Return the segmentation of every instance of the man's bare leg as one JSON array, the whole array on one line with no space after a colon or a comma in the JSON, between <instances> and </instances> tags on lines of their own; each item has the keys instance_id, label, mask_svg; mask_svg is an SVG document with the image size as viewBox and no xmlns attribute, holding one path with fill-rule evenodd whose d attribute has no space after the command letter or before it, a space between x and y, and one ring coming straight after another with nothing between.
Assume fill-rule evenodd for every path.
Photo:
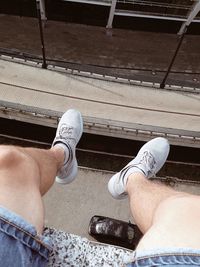
<instances>
[{"instance_id":1,"label":"man's bare leg","mask_svg":"<svg viewBox=\"0 0 200 267\"><path fill-rule=\"evenodd\" d=\"M62 117L59 123L55 138L53 143L53 147L49 150L30 148L25 148L10 146L0 146L0 205L3 206L20 215L30 223L36 227L38 233L42 233L44 222L44 209L42 200L42 196L47 192L54 182L56 175L59 175L58 182L63 184L71 182L75 178L77 171L77 163L75 155L75 149L82 133L82 119L80 113L74 110L68 110Z\"/></svg>"},{"instance_id":2,"label":"man's bare leg","mask_svg":"<svg viewBox=\"0 0 200 267\"><path fill-rule=\"evenodd\" d=\"M44 219L44 212L43 203L41 197L51 187L54 182L56 174L63 161L63 155L64 153L61 148L54 148L50 150L46 150L30 148L22 148L11 146L0 146L0 205L3 206L20 215L30 223L36 227L38 233L41 233L43 229Z\"/></svg>"},{"instance_id":3,"label":"man's bare leg","mask_svg":"<svg viewBox=\"0 0 200 267\"><path fill-rule=\"evenodd\" d=\"M169 187L147 180L143 174L139 173L135 173L130 175L128 179L126 191L128 192L131 211L133 215L135 222L143 233L147 232L152 225L154 217L154 214L159 205L163 200L176 194L178 194L174 190ZM143 202L143 198L145 198L144 200Z\"/></svg>"},{"instance_id":4,"label":"man's bare leg","mask_svg":"<svg viewBox=\"0 0 200 267\"><path fill-rule=\"evenodd\" d=\"M136 250L148 250L156 248L183 247L198 249L200 249L200 197L182 192L178 192L164 185L147 180L145 176L140 173L135 173L129 176L127 184L127 190L129 197L131 210L136 223L144 234Z\"/></svg>"},{"instance_id":5,"label":"man's bare leg","mask_svg":"<svg viewBox=\"0 0 200 267\"><path fill-rule=\"evenodd\" d=\"M108 188L112 196L117 199L121 199L129 195L131 211L136 223L142 231L144 235L137 248L137 250L148 250L158 248L186 247L191 248L200 249L200 197L181 192L177 192L167 186L154 182L149 181L148 179L158 172L165 162L169 152L169 145L166 139L162 138L155 138L148 142L141 148L136 157L119 172L114 175L110 180L108 184Z\"/></svg>"}]
</instances>

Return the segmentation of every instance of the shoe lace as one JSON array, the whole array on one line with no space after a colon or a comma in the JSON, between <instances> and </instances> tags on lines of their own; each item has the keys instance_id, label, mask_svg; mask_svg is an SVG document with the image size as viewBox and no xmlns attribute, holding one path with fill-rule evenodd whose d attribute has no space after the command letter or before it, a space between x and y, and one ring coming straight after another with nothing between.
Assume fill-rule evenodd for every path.
<instances>
[{"instance_id":1,"label":"shoe lace","mask_svg":"<svg viewBox=\"0 0 200 267\"><path fill-rule=\"evenodd\" d=\"M63 142L66 144L67 143L70 147L75 145L76 143L76 139L74 137L74 127L69 126L66 124L62 124L59 130L59 136L56 138L64 141Z\"/></svg>"},{"instance_id":2,"label":"shoe lace","mask_svg":"<svg viewBox=\"0 0 200 267\"><path fill-rule=\"evenodd\" d=\"M73 127L69 126L65 124L63 124L60 128L59 132L59 136L62 138L66 138L67 136L67 138L71 137L71 136L73 132Z\"/></svg>"},{"instance_id":3,"label":"shoe lace","mask_svg":"<svg viewBox=\"0 0 200 267\"><path fill-rule=\"evenodd\" d=\"M147 170L148 175L152 173L154 173L154 169L156 164L156 161L153 155L148 151L145 151L144 150L143 155L139 163L140 164L141 164L146 167L146 172Z\"/></svg>"}]
</instances>

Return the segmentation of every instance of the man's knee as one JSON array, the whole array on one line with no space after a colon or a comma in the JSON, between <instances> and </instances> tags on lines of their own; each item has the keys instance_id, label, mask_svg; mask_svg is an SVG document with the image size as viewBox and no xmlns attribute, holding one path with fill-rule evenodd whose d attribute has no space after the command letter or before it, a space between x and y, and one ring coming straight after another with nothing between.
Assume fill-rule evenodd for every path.
<instances>
[{"instance_id":1,"label":"man's knee","mask_svg":"<svg viewBox=\"0 0 200 267\"><path fill-rule=\"evenodd\" d=\"M12 146L7 146L1 145L0 148L0 168L1 174L0 179L0 183L5 179L7 184L8 184L10 180L11 185L13 185L13 181L15 181L15 185L19 183L21 185L23 184L24 186L31 185L36 183L39 184L40 182L40 171L38 165L32 157L27 153L23 149L23 148Z\"/></svg>"},{"instance_id":2,"label":"man's knee","mask_svg":"<svg viewBox=\"0 0 200 267\"><path fill-rule=\"evenodd\" d=\"M16 147L12 146L7 146L1 145L0 148L0 168L12 168L12 166L16 166L23 162L25 160L25 156L22 152L21 150Z\"/></svg>"}]
</instances>

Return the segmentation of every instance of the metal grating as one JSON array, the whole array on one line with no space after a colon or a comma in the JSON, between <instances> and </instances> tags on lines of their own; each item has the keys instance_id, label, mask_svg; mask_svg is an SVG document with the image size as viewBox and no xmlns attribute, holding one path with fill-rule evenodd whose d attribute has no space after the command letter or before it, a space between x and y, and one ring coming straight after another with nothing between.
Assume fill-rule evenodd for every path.
<instances>
[{"instance_id":1,"label":"metal grating","mask_svg":"<svg viewBox=\"0 0 200 267\"><path fill-rule=\"evenodd\" d=\"M166 2L160 1L152 1L144 0L140 1L136 0L118 0L117 3L122 3L127 5L127 9L132 11L137 12L143 13L147 15L152 15L163 16L163 17L167 16L187 18L188 14L191 10L193 6L196 1L164 1Z\"/></svg>"}]
</instances>

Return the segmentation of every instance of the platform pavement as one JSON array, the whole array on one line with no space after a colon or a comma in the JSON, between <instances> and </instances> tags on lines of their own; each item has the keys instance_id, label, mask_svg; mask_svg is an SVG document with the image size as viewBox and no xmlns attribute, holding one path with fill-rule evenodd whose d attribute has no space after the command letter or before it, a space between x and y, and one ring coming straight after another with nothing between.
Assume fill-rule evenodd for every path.
<instances>
[{"instance_id":1,"label":"platform pavement","mask_svg":"<svg viewBox=\"0 0 200 267\"><path fill-rule=\"evenodd\" d=\"M199 134L200 128L200 95L198 94L175 92L148 87L125 84L67 74L49 70L45 70L37 67L33 67L2 60L0 60L0 98L1 100L39 108L62 112L69 108L75 108L81 111L83 116L116 121L120 124L124 122L133 123L184 130L196 131Z\"/></svg>"},{"instance_id":2,"label":"platform pavement","mask_svg":"<svg viewBox=\"0 0 200 267\"><path fill-rule=\"evenodd\" d=\"M130 213L128 201L127 200L117 201L111 197L107 189L107 184L112 173L97 170L93 170L81 167L79 167L78 175L73 183L66 185L55 184L44 198L44 202L46 207L46 225L85 237L92 239L88 232L89 223L92 216L97 215L105 216L126 221L134 221Z\"/></svg>"}]
</instances>

